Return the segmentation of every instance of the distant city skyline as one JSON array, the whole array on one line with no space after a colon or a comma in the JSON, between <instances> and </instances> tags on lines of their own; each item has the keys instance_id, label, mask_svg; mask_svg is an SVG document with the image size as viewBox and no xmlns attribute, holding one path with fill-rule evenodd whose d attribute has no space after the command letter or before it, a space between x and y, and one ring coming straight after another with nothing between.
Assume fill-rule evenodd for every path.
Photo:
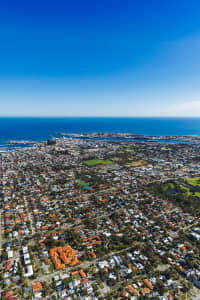
<instances>
[{"instance_id":1,"label":"distant city skyline","mask_svg":"<svg viewBox=\"0 0 200 300\"><path fill-rule=\"evenodd\" d=\"M168 1L148 0L136 1L132 0L70 1L66 0L54 1L12 1L0 3L0 116L89 116L156 117L167 116L200 117L200 19L199 15L200 5L198 0L182 0Z\"/></svg>"}]
</instances>

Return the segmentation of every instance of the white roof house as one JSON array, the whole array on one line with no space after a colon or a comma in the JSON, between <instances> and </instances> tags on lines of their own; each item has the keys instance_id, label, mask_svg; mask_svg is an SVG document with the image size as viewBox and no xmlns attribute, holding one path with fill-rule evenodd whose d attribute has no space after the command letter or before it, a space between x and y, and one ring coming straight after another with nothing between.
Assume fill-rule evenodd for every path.
<instances>
[{"instance_id":1,"label":"white roof house","mask_svg":"<svg viewBox=\"0 0 200 300\"><path fill-rule=\"evenodd\" d=\"M24 275L26 277L31 277L33 274L33 270L32 265L28 265L26 268L26 271Z\"/></svg>"},{"instance_id":2,"label":"white roof house","mask_svg":"<svg viewBox=\"0 0 200 300\"><path fill-rule=\"evenodd\" d=\"M8 253L8 259L11 258L13 258L13 250L9 250Z\"/></svg>"}]
</instances>

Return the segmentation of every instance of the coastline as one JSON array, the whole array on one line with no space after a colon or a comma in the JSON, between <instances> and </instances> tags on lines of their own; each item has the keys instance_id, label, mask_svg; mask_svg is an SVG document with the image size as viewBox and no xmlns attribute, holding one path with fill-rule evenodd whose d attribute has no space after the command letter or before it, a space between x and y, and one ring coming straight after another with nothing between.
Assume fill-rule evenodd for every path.
<instances>
[{"instance_id":1,"label":"coastline","mask_svg":"<svg viewBox=\"0 0 200 300\"><path fill-rule=\"evenodd\" d=\"M121 141L119 140L142 142L146 141L153 142L166 142L171 143L176 142L200 144L200 118L162 118L127 117L53 117L0 117L0 150L5 149L7 150L12 149L28 147L35 144L55 138L59 138L63 136L71 138L90 139L106 140Z\"/></svg>"},{"instance_id":2,"label":"coastline","mask_svg":"<svg viewBox=\"0 0 200 300\"><path fill-rule=\"evenodd\" d=\"M117 133L88 133L90 134L82 133L71 134L69 133L57 133L58 137L51 136L51 140L58 140L63 139L74 140L78 140L88 142L94 141L98 142L102 141L103 142L113 142L125 143L123 142L130 143L152 143L158 144L156 143L165 144L184 144L195 145L200 146L200 136L160 136L145 136L147 135L140 136L132 134ZM0 153L15 150L25 149L32 148L40 144L47 142L49 140L38 141L22 140L24 141L18 140L9 141L5 144L0 144Z\"/></svg>"}]
</instances>

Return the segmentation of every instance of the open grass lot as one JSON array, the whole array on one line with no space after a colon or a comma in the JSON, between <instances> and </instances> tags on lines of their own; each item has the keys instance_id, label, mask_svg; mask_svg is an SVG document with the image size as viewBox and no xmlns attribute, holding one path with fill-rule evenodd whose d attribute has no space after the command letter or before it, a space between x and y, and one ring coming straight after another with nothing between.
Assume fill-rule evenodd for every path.
<instances>
[{"instance_id":1,"label":"open grass lot","mask_svg":"<svg viewBox=\"0 0 200 300\"><path fill-rule=\"evenodd\" d=\"M188 195L192 194L190 192L190 189L187 187L183 185L180 185L180 187L183 191L183 192L188 194Z\"/></svg>"},{"instance_id":2,"label":"open grass lot","mask_svg":"<svg viewBox=\"0 0 200 300\"><path fill-rule=\"evenodd\" d=\"M108 165L114 163L110 160L105 160L95 159L91 159L93 160L89 160L83 161L83 163L89 166L93 166L102 164L104 165Z\"/></svg>"},{"instance_id":3,"label":"open grass lot","mask_svg":"<svg viewBox=\"0 0 200 300\"><path fill-rule=\"evenodd\" d=\"M188 184L195 186L200 186L200 177L193 177L191 178L187 178L186 181Z\"/></svg>"},{"instance_id":4,"label":"open grass lot","mask_svg":"<svg viewBox=\"0 0 200 300\"><path fill-rule=\"evenodd\" d=\"M81 187L87 186L91 184L88 182L78 182L78 185Z\"/></svg>"},{"instance_id":5,"label":"open grass lot","mask_svg":"<svg viewBox=\"0 0 200 300\"><path fill-rule=\"evenodd\" d=\"M200 207L199 203L200 199L200 190L198 186L187 185L186 183L175 181L168 182L170 181L163 183L158 183L149 185L151 190L152 191L156 194L160 196L164 196L166 200L167 199L173 202L182 208L184 212L191 213L193 213L195 216L200 215Z\"/></svg>"},{"instance_id":6,"label":"open grass lot","mask_svg":"<svg viewBox=\"0 0 200 300\"><path fill-rule=\"evenodd\" d=\"M136 161L132 161L127 164L133 167L137 167L149 165L147 164L149 163L143 160L140 160Z\"/></svg>"},{"instance_id":7,"label":"open grass lot","mask_svg":"<svg viewBox=\"0 0 200 300\"><path fill-rule=\"evenodd\" d=\"M171 194L175 194L174 195L178 192L180 192L184 194L185 195L189 196L193 196L200 197L200 192L196 191L193 192L190 188L191 187L186 186L182 184L178 184L177 181L175 186L175 184L170 182L171 183L166 183L162 186L162 190L165 192L171 193L169 192L172 191L174 192Z\"/></svg>"},{"instance_id":8,"label":"open grass lot","mask_svg":"<svg viewBox=\"0 0 200 300\"><path fill-rule=\"evenodd\" d=\"M128 153L133 153L131 154L136 153L135 150L131 149L130 149L125 149L127 150L123 150Z\"/></svg>"},{"instance_id":9,"label":"open grass lot","mask_svg":"<svg viewBox=\"0 0 200 300\"><path fill-rule=\"evenodd\" d=\"M192 195L199 197L200 197L200 193L198 192L192 193L189 188L190 187L188 187L181 185L180 186L180 187L183 191L185 193L189 196Z\"/></svg>"},{"instance_id":10,"label":"open grass lot","mask_svg":"<svg viewBox=\"0 0 200 300\"><path fill-rule=\"evenodd\" d=\"M174 189L175 187L173 183L168 183L164 185L163 186L163 190L166 191Z\"/></svg>"}]
</instances>

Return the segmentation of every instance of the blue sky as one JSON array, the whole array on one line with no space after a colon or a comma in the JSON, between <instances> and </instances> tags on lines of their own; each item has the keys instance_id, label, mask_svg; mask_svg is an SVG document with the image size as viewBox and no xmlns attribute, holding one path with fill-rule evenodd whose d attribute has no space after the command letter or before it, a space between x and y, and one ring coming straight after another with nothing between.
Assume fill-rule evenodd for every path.
<instances>
[{"instance_id":1,"label":"blue sky","mask_svg":"<svg viewBox=\"0 0 200 300\"><path fill-rule=\"evenodd\" d=\"M166 1L154 0L90 0L25 1L7 0L0 3L0 116L7 116L179 116L200 116L200 0L170 0Z\"/></svg>"}]
</instances>

